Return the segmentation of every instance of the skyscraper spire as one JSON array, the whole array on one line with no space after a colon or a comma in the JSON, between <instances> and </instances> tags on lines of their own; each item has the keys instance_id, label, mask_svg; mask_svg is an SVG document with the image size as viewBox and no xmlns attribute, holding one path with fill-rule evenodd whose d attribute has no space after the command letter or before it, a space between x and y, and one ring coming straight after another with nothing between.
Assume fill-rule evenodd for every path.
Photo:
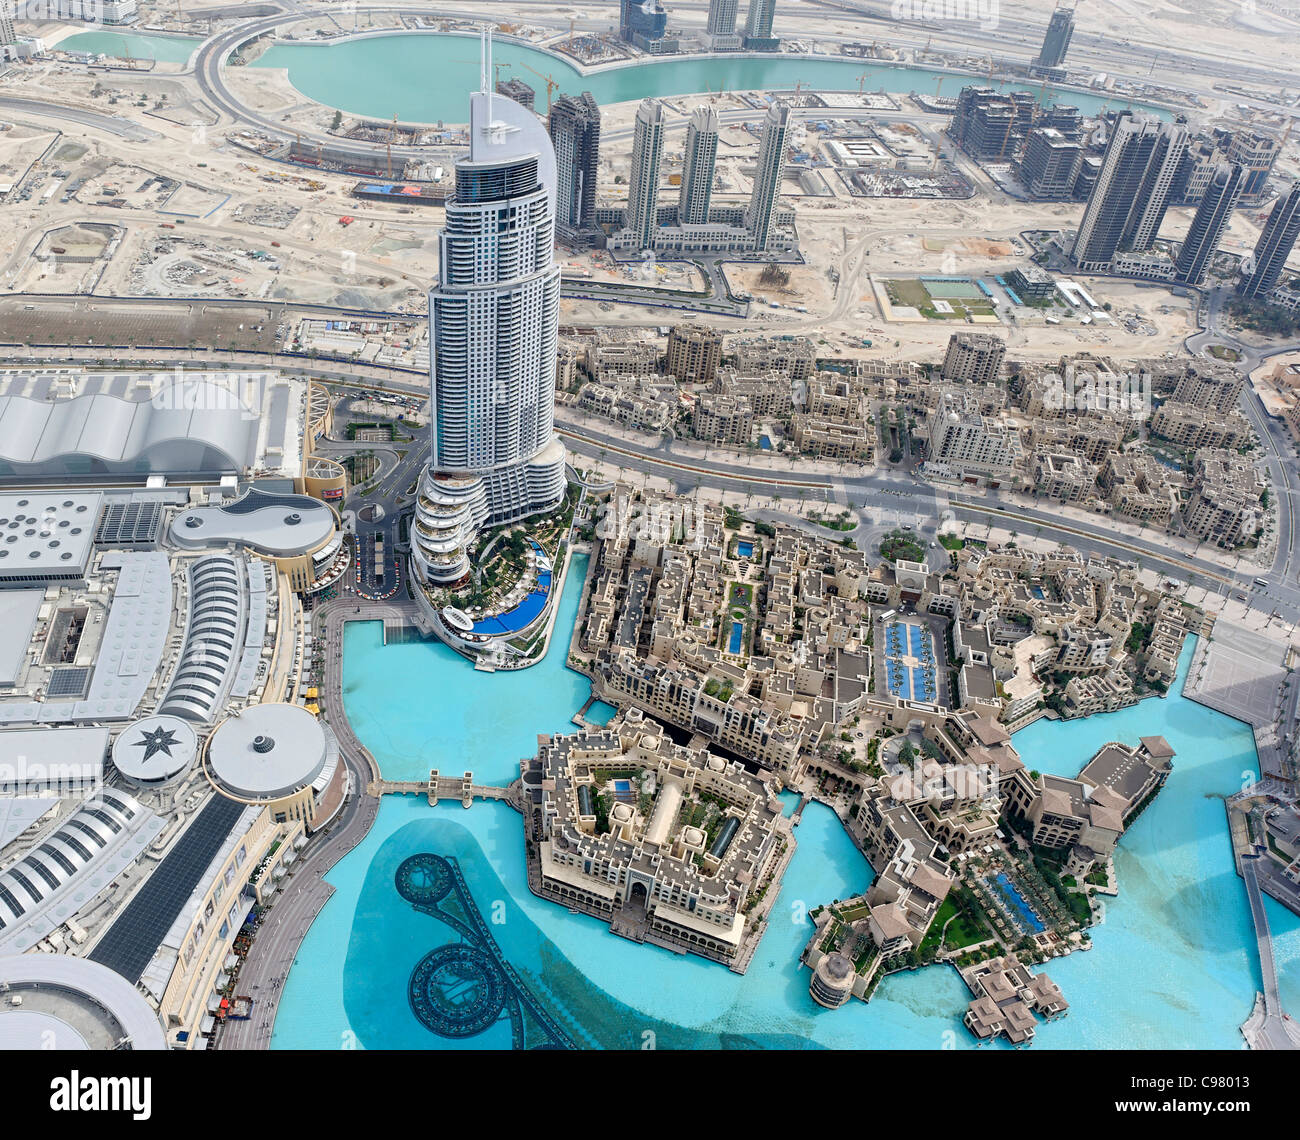
<instances>
[{"instance_id":1,"label":"skyscraper spire","mask_svg":"<svg viewBox=\"0 0 1300 1140\"><path fill-rule=\"evenodd\" d=\"M493 69L492 60L492 24L483 24L480 30L481 53L480 66L480 92L488 97L488 117L490 123L492 108L492 97L494 86L492 73Z\"/></svg>"}]
</instances>

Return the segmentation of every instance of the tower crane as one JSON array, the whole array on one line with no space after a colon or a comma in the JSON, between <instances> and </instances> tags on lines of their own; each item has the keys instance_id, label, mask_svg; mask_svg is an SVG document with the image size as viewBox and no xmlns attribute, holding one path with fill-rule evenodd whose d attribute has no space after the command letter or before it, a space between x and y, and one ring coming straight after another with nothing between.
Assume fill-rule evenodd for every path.
<instances>
[{"instance_id":1,"label":"tower crane","mask_svg":"<svg viewBox=\"0 0 1300 1140\"><path fill-rule=\"evenodd\" d=\"M526 63L520 65L542 80L546 85L547 110L548 116L551 108L552 96L554 91L560 86L551 76L542 73Z\"/></svg>"}]
</instances>

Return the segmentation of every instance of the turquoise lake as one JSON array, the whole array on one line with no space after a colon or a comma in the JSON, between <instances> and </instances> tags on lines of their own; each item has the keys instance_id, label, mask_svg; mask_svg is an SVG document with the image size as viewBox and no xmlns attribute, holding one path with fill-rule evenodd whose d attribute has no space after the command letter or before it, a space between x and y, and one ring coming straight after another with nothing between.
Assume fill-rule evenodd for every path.
<instances>
[{"instance_id":1,"label":"turquoise lake","mask_svg":"<svg viewBox=\"0 0 1300 1140\"><path fill-rule=\"evenodd\" d=\"M132 34L116 32L83 32L66 37L56 45L57 50L79 51L123 57L124 52L129 52L131 58L138 60L154 60L167 63L185 63L202 41L198 38Z\"/></svg>"},{"instance_id":2,"label":"turquoise lake","mask_svg":"<svg viewBox=\"0 0 1300 1140\"><path fill-rule=\"evenodd\" d=\"M600 69L585 75L559 55L499 39L494 46L494 59L502 76L522 79L539 92L538 110L545 112L546 75L558 85L557 94L589 90L600 104L721 91L790 90L800 84L814 89L955 95L963 85L985 82L981 77L842 58L781 55L665 58ZM422 123L464 123L468 92L479 88L478 42L472 35L393 33L334 43L276 43L252 66L285 69L294 88L313 100L357 115ZM70 49L120 54L121 41L127 40L133 57L183 63L198 41L97 32L71 36L59 46ZM1125 107L1131 102L1083 92L1048 90L1046 98L1078 106L1087 115L1104 106ZM998 84L1006 89L1043 90L1042 84Z\"/></svg>"},{"instance_id":3,"label":"turquoise lake","mask_svg":"<svg viewBox=\"0 0 1300 1140\"><path fill-rule=\"evenodd\" d=\"M344 700L353 729L379 762L385 778L404 781L427 779L430 769L455 776L471 769L477 783L506 785L519 776L518 760L535 754L538 734L577 730L571 720L590 696L590 681L566 666L569 637L573 630L588 563L587 554L574 554L568 569L550 651L541 663L523 670L492 673L474 671L472 664L439 641L408 641L384 646L382 622L347 623L344 638ZM598 702L588 715L596 723L605 723L615 712L611 706Z\"/></svg>"},{"instance_id":4,"label":"turquoise lake","mask_svg":"<svg viewBox=\"0 0 1300 1140\"><path fill-rule=\"evenodd\" d=\"M455 860L474 905L518 979L581 1047L686 1047L975 1048L960 1019L970 995L951 967L937 966L885 979L871 1002L828 1012L812 1003L798 956L811 931L808 909L865 890L874 875L831 811L811 803L795 833L798 843L762 944L747 974L617 938L598 921L536 898L527 889L520 818L502 803L430 806L412 797L386 797L369 837L326 876L338 890L311 928L288 980L272 1040L276 1048L483 1048L510 1044L504 1022L473 1038L451 1039L434 1035L417 1019L407 994L412 972L425 954L460 940L442 922L415 910L394 889L394 872L411 855L432 853ZM1094 949L1046 965L1072 1005L1068 1017L1038 1027L1036 1048L1240 1048L1240 1030L1259 983L1244 889L1233 872L1222 795L1235 792L1256 761L1248 727L1176 695L1109 715L1065 723L1041 721L1014 738L1027 765L1074 775L1102 742L1163 733L1178 752L1168 784L1123 839L1117 861L1120 892L1093 933ZM431 737L477 773L513 771L528 717L535 716L532 731L561 731L586 694L585 680L556 665L563 652L512 678L478 674L462 659L419 644L383 647L359 624L345 647L346 700L359 734L387 767L394 741ZM1268 900L1284 1004L1300 1009L1300 919ZM494 688L494 682L531 677L540 699L528 714ZM1189 639L1172 692L1180 693L1193 646ZM561 620L571 622L576 601L567 590ZM409 733L400 725L410 718L425 726Z\"/></svg>"}]
</instances>

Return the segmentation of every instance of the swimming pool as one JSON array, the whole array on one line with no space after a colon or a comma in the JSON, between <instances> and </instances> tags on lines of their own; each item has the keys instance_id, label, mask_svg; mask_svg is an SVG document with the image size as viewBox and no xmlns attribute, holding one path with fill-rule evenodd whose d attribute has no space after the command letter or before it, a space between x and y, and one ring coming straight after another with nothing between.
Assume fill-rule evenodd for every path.
<instances>
[{"instance_id":1,"label":"swimming pool","mask_svg":"<svg viewBox=\"0 0 1300 1140\"><path fill-rule=\"evenodd\" d=\"M754 543L745 541L739 541L737 545L738 556L742 558L752 558L754 550Z\"/></svg>"},{"instance_id":2,"label":"swimming pool","mask_svg":"<svg viewBox=\"0 0 1300 1140\"><path fill-rule=\"evenodd\" d=\"M889 693L905 700L913 699L931 702L937 699L937 676L934 664L933 643L927 631L920 626L907 622L889 622L885 628L885 650L886 682ZM905 664L909 661L920 661L919 665Z\"/></svg>"},{"instance_id":3,"label":"swimming pool","mask_svg":"<svg viewBox=\"0 0 1300 1140\"><path fill-rule=\"evenodd\" d=\"M535 621L544 611L550 594L552 574L548 568L538 572L536 587L528 593L518 605L508 611L474 623L473 632L477 634L508 635L521 631ZM536 542L529 540L538 560L545 558L545 552Z\"/></svg>"},{"instance_id":4,"label":"swimming pool","mask_svg":"<svg viewBox=\"0 0 1300 1140\"><path fill-rule=\"evenodd\" d=\"M733 654L738 654L741 650L744 628L743 623L737 621L733 621L729 642L729 652Z\"/></svg>"},{"instance_id":5,"label":"swimming pool","mask_svg":"<svg viewBox=\"0 0 1300 1140\"><path fill-rule=\"evenodd\" d=\"M998 872L994 880L1002 896L1013 910L1013 918L1019 917L1021 930L1025 930L1026 926L1035 934L1043 932L1046 928L1015 885L1004 872Z\"/></svg>"}]
</instances>

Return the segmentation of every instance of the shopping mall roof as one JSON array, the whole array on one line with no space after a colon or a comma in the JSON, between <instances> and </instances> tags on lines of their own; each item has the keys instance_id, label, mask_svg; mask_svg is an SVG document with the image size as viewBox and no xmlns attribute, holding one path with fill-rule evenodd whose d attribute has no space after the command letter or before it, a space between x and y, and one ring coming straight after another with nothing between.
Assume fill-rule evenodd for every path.
<instances>
[{"instance_id":1,"label":"shopping mall roof","mask_svg":"<svg viewBox=\"0 0 1300 1140\"><path fill-rule=\"evenodd\" d=\"M0 584L10 581L80 578L84 576L92 554L94 534L104 497L99 492L79 493L58 490L0 493ZM0 418L0 441L5 440L7 429Z\"/></svg>"},{"instance_id":2,"label":"shopping mall roof","mask_svg":"<svg viewBox=\"0 0 1300 1140\"><path fill-rule=\"evenodd\" d=\"M47 1048L50 1038L41 1035L53 1031L54 1048L112 1050L125 1039L130 1049L165 1049L163 1026L143 995L118 973L88 959L56 954L25 954L0 957L0 976L8 985L8 998L22 997L21 1007L8 1002L0 1007L0 1050Z\"/></svg>"},{"instance_id":3,"label":"shopping mall roof","mask_svg":"<svg viewBox=\"0 0 1300 1140\"><path fill-rule=\"evenodd\" d=\"M169 562L164 552L107 552L100 558L99 571L118 571L112 591L112 602L97 651L88 692L83 700L64 700L17 700L0 703L0 724L116 720L131 719L160 666L171 626L172 588Z\"/></svg>"},{"instance_id":4,"label":"shopping mall roof","mask_svg":"<svg viewBox=\"0 0 1300 1140\"><path fill-rule=\"evenodd\" d=\"M323 727L314 715L300 706L280 703L254 705L222 722L210 737L207 758L209 769L222 788L242 799L269 800L287 796L315 782L329 760L330 742Z\"/></svg>"},{"instance_id":5,"label":"shopping mall roof","mask_svg":"<svg viewBox=\"0 0 1300 1140\"><path fill-rule=\"evenodd\" d=\"M10 728L0 733L0 794L65 796L84 794L102 782L104 758L107 752L109 732L108 728L60 726L19 729Z\"/></svg>"},{"instance_id":6,"label":"shopping mall roof","mask_svg":"<svg viewBox=\"0 0 1300 1140\"><path fill-rule=\"evenodd\" d=\"M134 862L164 827L163 820L120 790L105 788L95 794L52 830L24 856L0 873L0 952L21 952L28 950L88 905Z\"/></svg>"},{"instance_id":7,"label":"shopping mall roof","mask_svg":"<svg viewBox=\"0 0 1300 1140\"><path fill-rule=\"evenodd\" d=\"M333 510L322 502L309 496L272 494L251 487L240 499L220 506L203 506L179 512L170 529L170 540L179 547L191 550L238 544L271 557L291 557L314 552L326 544L335 533L337 520Z\"/></svg>"},{"instance_id":8,"label":"shopping mall roof","mask_svg":"<svg viewBox=\"0 0 1300 1140\"><path fill-rule=\"evenodd\" d=\"M231 696L247 696L252 692L267 627L266 573L262 562L239 555L214 554L192 560L188 569L190 604L185 642L170 685L158 711L196 721L211 721Z\"/></svg>"},{"instance_id":9,"label":"shopping mall roof","mask_svg":"<svg viewBox=\"0 0 1300 1140\"><path fill-rule=\"evenodd\" d=\"M44 596L44 588L0 590L0 687L15 685L23 670L24 660L34 633L37 619Z\"/></svg>"},{"instance_id":10,"label":"shopping mall roof","mask_svg":"<svg viewBox=\"0 0 1300 1140\"><path fill-rule=\"evenodd\" d=\"M112 747L113 766L126 778L141 785L157 786L173 780L189 768L197 753L198 738L193 726L179 717L161 715L143 718L130 725L119 734Z\"/></svg>"},{"instance_id":11,"label":"shopping mall roof","mask_svg":"<svg viewBox=\"0 0 1300 1140\"><path fill-rule=\"evenodd\" d=\"M121 909L88 956L115 971L132 982L138 981L156 953L165 935L211 864L213 856L224 844L245 811L243 805L214 794L191 821L129 902Z\"/></svg>"},{"instance_id":12,"label":"shopping mall roof","mask_svg":"<svg viewBox=\"0 0 1300 1140\"><path fill-rule=\"evenodd\" d=\"M305 382L272 372L230 372L182 371L103 373L49 369L0 370L0 472L10 480L75 475L139 477L142 472L210 479L251 470L299 472L302 410L306 395Z\"/></svg>"}]
</instances>

